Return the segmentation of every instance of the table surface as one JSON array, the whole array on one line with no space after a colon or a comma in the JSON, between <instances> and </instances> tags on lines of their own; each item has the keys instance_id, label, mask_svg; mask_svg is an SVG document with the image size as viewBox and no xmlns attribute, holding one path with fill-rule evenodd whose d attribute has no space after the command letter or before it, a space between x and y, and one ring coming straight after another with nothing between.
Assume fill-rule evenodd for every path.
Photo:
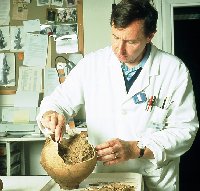
<instances>
[{"instance_id":1,"label":"table surface","mask_svg":"<svg viewBox=\"0 0 200 191\"><path fill-rule=\"evenodd\" d=\"M0 178L3 182L3 191L39 191L44 187L47 182L51 180L52 179L48 176L0 176Z\"/></svg>"},{"instance_id":2,"label":"table surface","mask_svg":"<svg viewBox=\"0 0 200 191\"><path fill-rule=\"evenodd\" d=\"M0 178L3 182L3 191L60 191L58 184L55 183L51 178L50 176L0 176ZM143 190L143 186L142 175L135 173L93 173L81 183L80 188L82 187L82 188L89 182L94 182L98 181L102 182L103 181L107 182L112 181L121 181L119 180L125 181L129 181L133 182L136 186L136 191L141 191ZM48 187L49 182L50 183L50 187L48 189ZM52 185L52 181L53 181L53 184Z\"/></svg>"}]
</instances>

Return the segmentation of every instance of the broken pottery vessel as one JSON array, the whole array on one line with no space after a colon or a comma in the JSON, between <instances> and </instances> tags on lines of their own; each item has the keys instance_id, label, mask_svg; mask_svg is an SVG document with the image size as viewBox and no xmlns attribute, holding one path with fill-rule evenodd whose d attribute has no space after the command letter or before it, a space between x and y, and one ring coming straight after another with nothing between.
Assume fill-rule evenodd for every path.
<instances>
[{"instance_id":1,"label":"broken pottery vessel","mask_svg":"<svg viewBox=\"0 0 200 191\"><path fill-rule=\"evenodd\" d=\"M96 153L93 146L89 144L85 135L81 133L69 139L62 138L64 139L58 144L51 139L47 138L44 146L41 153L40 163L47 173L57 183L58 183L61 189L77 189L80 183L90 175L94 169L97 161Z\"/></svg>"}]
</instances>

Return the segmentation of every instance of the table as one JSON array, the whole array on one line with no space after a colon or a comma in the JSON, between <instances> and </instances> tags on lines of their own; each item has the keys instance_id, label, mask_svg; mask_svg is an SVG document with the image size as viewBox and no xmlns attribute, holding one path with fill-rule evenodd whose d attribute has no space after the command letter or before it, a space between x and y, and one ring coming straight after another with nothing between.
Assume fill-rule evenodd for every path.
<instances>
[{"instance_id":1,"label":"table","mask_svg":"<svg viewBox=\"0 0 200 191\"><path fill-rule=\"evenodd\" d=\"M2 176L1 178L3 182L4 186L4 191L55 191L59 191L59 185L54 182L49 176ZM90 184L88 183L107 182L120 182L120 181L124 182L128 182L134 184L135 188L136 191L143 191L144 189L142 175L137 173L91 173L79 186L80 188L74 190L80 191L82 187L83 188L84 188Z\"/></svg>"},{"instance_id":2,"label":"table","mask_svg":"<svg viewBox=\"0 0 200 191\"><path fill-rule=\"evenodd\" d=\"M1 176L0 178L3 182L3 191L40 191L49 180L51 180L52 179L48 176Z\"/></svg>"}]
</instances>

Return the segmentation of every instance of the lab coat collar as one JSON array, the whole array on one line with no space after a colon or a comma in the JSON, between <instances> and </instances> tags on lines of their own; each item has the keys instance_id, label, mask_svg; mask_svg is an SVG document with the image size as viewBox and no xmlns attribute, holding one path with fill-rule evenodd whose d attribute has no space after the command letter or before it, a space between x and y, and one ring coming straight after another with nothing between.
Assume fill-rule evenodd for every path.
<instances>
[{"instance_id":1,"label":"lab coat collar","mask_svg":"<svg viewBox=\"0 0 200 191\"><path fill-rule=\"evenodd\" d=\"M152 45L151 51L146 63L140 74L132 86L127 94L124 80L123 73L121 68L121 64L120 62L113 53L111 56L110 68L111 80L112 90L115 95L116 98L121 104L132 98L132 96L148 87L150 83L150 78L159 74L159 70L160 62L158 61L155 62L155 55L157 51L157 49L156 47Z\"/></svg>"},{"instance_id":2,"label":"lab coat collar","mask_svg":"<svg viewBox=\"0 0 200 191\"><path fill-rule=\"evenodd\" d=\"M143 91L145 88L149 86L150 82L150 78L155 76L159 75L160 62L158 61L156 61L155 54L156 56L157 49L156 47L152 45L151 51L149 57L146 62L143 69L142 70L140 74L134 83L131 87L124 101L128 100L129 99L134 95L139 92Z\"/></svg>"}]
</instances>

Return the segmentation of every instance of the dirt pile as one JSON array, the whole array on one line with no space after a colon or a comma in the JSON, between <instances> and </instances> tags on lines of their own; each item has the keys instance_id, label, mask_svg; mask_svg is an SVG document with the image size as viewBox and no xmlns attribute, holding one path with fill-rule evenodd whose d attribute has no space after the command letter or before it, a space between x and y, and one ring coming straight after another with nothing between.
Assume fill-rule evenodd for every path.
<instances>
[{"instance_id":1,"label":"dirt pile","mask_svg":"<svg viewBox=\"0 0 200 191\"><path fill-rule=\"evenodd\" d=\"M83 190L81 191L135 191L135 190L134 186L128 185L129 184L120 183L116 183L112 182L114 183L109 183L100 187L94 186L95 187L90 187Z\"/></svg>"},{"instance_id":2,"label":"dirt pile","mask_svg":"<svg viewBox=\"0 0 200 191\"><path fill-rule=\"evenodd\" d=\"M59 155L61 156L66 164L74 164L82 162L90 159L94 157L94 151L93 147L89 144L84 134L81 133L76 135L70 139L68 140L64 139L58 146Z\"/></svg>"}]
</instances>

